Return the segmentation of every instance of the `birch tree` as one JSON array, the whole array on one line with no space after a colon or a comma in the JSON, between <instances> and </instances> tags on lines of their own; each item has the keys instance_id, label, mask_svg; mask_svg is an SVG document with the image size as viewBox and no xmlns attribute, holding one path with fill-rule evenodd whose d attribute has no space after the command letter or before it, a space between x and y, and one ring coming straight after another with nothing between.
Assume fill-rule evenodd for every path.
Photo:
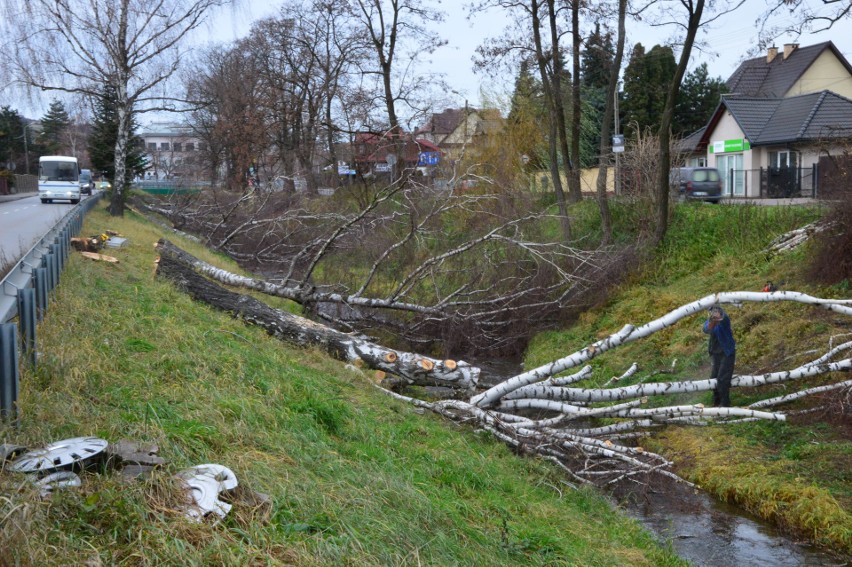
<instances>
[{"instance_id":1,"label":"birch tree","mask_svg":"<svg viewBox=\"0 0 852 567\"><path fill-rule=\"evenodd\" d=\"M171 109L174 105L163 96L166 84L178 69L185 51L182 45L187 34L200 26L212 9L229 4L232 0L10 0L5 4L6 29L15 39L13 57L18 80L28 87L48 91L62 91L97 99L107 85L115 90L118 125L115 152L115 177L109 211L114 216L123 216L126 190L125 165L134 114L149 111Z\"/></svg>"},{"instance_id":2,"label":"birch tree","mask_svg":"<svg viewBox=\"0 0 852 567\"><path fill-rule=\"evenodd\" d=\"M682 305L642 325L625 324L620 330L554 360L483 389L478 385L488 377L486 371L464 361L431 359L414 353L395 351L350 334L339 334L318 324L260 304L256 299L227 291L212 280L279 295L283 288L235 275L200 261L162 239L159 243L158 275L168 278L193 297L266 329L270 334L296 344L322 345L334 356L360 366L377 370L379 380L389 372L409 384L446 386L457 393L449 399L430 401L384 389L390 396L457 421L476 425L520 450L550 458L581 483L611 482L641 473L656 473L680 480L671 470L671 461L643 449L635 441L668 424L689 425L722 424L756 420L786 421L787 412L772 408L823 392L852 392L852 380L841 380L829 385L807 386L808 379L852 370L852 341L830 346L820 355L788 369L734 376L730 388L750 388L783 383L798 391L763 399L745 407L706 407L700 403L665 405L665 396L704 393L715 389L715 379L685 379L674 381L651 381L652 374L642 377L635 363L607 381L596 375L591 361L626 344L640 341L702 314L712 305L794 302L852 317L852 300L821 298L798 292L721 292Z\"/></svg>"}]
</instances>

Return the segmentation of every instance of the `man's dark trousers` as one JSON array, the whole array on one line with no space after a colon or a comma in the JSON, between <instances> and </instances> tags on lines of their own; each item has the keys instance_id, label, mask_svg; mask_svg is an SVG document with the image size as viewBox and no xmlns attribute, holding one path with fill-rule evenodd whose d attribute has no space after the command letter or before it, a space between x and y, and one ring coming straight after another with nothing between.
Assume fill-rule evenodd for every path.
<instances>
[{"instance_id":1,"label":"man's dark trousers","mask_svg":"<svg viewBox=\"0 0 852 567\"><path fill-rule=\"evenodd\" d=\"M723 353L715 353L711 355L712 361L711 379L716 379L717 383L714 391L713 402L714 406L719 407L730 407L730 402L729 393L735 361L736 353L727 356Z\"/></svg>"}]
</instances>

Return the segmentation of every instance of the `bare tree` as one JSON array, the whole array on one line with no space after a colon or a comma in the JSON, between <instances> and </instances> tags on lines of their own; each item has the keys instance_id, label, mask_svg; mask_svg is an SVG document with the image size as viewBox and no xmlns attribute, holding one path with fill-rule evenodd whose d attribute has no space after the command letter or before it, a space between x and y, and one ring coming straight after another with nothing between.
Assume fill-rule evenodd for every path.
<instances>
[{"instance_id":1,"label":"bare tree","mask_svg":"<svg viewBox=\"0 0 852 567\"><path fill-rule=\"evenodd\" d=\"M204 144L204 152L208 162L210 179L216 180L222 173L226 187L241 192L246 190L248 172L257 156L265 154L268 146L266 127L268 122L265 110L258 63L252 56L244 41L225 51L218 47L211 48L196 62L187 87L187 98L193 107L187 118L194 133Z\"/></svg>"},{"instance_id":2,"label":"bare tree","mask_svg":"<svg viewBox=\"0 0 852 567\"><path fill-rule=\"evenodd\" d=\"M29 87L75 93L94 98L101 96L105 84L114 86L117 97L118 134L115 148L116 170L110 214L123 216L125 195L125 164L134 113L164 109L162 92L158 92L176 71L183 55L181 44L185 36L200 25L211 9L227 4L233 0L10 0L6 4L7 27L15 39L13 56L19 80Z\"/></svg>"},{"instance_id":3,"label":"bare tree","mask_svg":"<svg viewBox=\"0 0 852 567\"><path fill-rule=\"evenodd\" d=\"M681 82L685 74L698 33L703 27L717 19L722 15L732 12L744 4L744 0L730 0L712 3L712 10L705 13L705 0L674 0L648 3L658 11L655 15L647 16L658 26L673 26L684 34L677 41L680 48L680 54L674 75L670 81L657 133L659 144L660 165L655 186L657 210L654 240L658 243L662 241L668 229L669 209L669 172L671 164L671 128L674 117L675 104L679 94Z\"/></svg>"},{"instance_id":4,"label":"bare tree","mask_svg":"<svg viewBox=\"0 0 852 567\"><path fill-rule=\"evenodd\" d=\"M563 238L567 241L572 236L566 198L559 169L560 152L570 178L572 166L566 128L562 81L565 75L561 48L559 42L563 32L558 23L561 10L557 8L555 0L527 0L519 2L512 0L481 0L471 8L471 14L490 8L500 8L516 16L512 23L508 26L501 37L494 38L477 48L478 55L477 68L486 69L496 61L523 59L535 61L550 116L548 123L548 135L549 167L560 216ZM580 200L579 192L575 200Z\"/></svg>"},{"instance_id":5,"label":"bare tree","mask_svg":"<svg viewBox=\"0 0 852 567\"><path fill-rule=\"evenodd\" d=\"M818 393L841 390L852 392L852 379L821 386L800 388L797 392L764 399L745 407L708 408L699 403L668 406L660 403L648 404L649 398L710 391L717 385L714 379L681 380L669 382L652 381L653 376L668 371L650 372L643 376L634 362L619 375L603 381L587 363L627 343L639 341L707 310L710 305L725 304L793 302L825 308L852 317L852 300L823 299L796 292L729 292L710 295L681 306L639 327L627 323L622 329L561 358L502 381L464 400L452 399L432 402L387 392L397 398L461 422L472 423L517 448L551 458L581 483L612 482L642 473L657 473L682 481L670 469L673 463L636 445L633 440L649 435L652 430L668 424L722 424L756 420L786 420L785 412L765 410ZM205 277L278 295L283 288L225 272L190 256L166 241L159 242L158 274L170 279L195 298L229 312L289 342L324 346L333 356L380 371L379 379L389 372L408 384L441 385L469 394L484 376L483 370L462 361L435 359L382 347L362 337L342 334L263 305L255 299L226 291ZM749 388L778 383L802 383L813 377L852 370L852 341L829 346L821 356L785 370L733 377L731 388Z\"/></svg>"},{"instance_id":6,"label":"bare tree","mask_svg":"<svg viewBox=\"0 0 852 567\"><path fill-rule=\"evenodd\" d=\"M673 121L675 105L680 88L680 84L686 71L695 37L701 24L704 7L704 0L680 0L686 12L685 36L675 73L668 90L665 103L658 130L660 163L656 182L657 206L655 242L661 243L667 231L668 225L669 199L669 172L671 164L670 146L671 136L671 126Z\"/></svg>"},{"instance_id":7,"label":"bare tree","mask_svg":"<svg viewBox=\"0 0 852 567\"><path fill-rule=\"evenodd\" d=\"M847 0L776 0L772 2L767 2L767 8L755 22L759 27L760 47L764 48L767 44L771 45L776 38L782 35L791 34L797 37L805 33L816 33L829 30L842 21L852 18L852 3Z\"/></svg>"},{"instance_id":8,"label":"bare tree","mask_svg":"<svg viewBox=\"0 0 852 567\"><path fill-rule=\"evenodd\" d=\"M611 144L609 142L614 115L615 99L618 95L617 88L623 55L626 32L625 27L627 0L618 0L616 51L612 65L606 93L606 100L604 112L601 123L601 138L599 150L599 166L596 191L601 218L603 236L601 241L605 245L609 244L612 238L612 223L606 191L607 181L607 165L609 161Z\"/></svg>"},{"instance_id":9,"label":"bare tree","mask_svg":"<svg viewBox=\"0 0 852 567\"><path fill-rule=\"evenodd\" d=\"M419 73L415 74L416 62L422 54L429 53L446 42L426 28L427 22L441 22L444 13L432 8L428 0L350 0L352 16L359 22L373 53L373 61L361 70L366 73L376 75L380 82L381 99L386 113L388 131L397 132L401 126L398 103L402 103L416 114L423 111L421 98L427 85L427 77ZM400 67L400 55L405 63Z\"/></svg>"}]
</instances>

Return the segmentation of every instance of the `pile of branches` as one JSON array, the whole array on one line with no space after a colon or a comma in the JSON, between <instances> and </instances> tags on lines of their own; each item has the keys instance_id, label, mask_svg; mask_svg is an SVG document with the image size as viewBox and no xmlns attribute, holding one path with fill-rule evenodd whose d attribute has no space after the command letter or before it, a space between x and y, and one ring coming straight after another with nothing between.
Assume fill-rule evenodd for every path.
<instances>
[{"instance_id":1,"label":"pile of branches","mask_svg":"<svg viewBox=\"0 0 852 567\"><path fill-rule=\"evenodd\" d=\"M559 359L503 381L485 390L478 388L485 371L464 361L440 360L384 347L361 335L339 332L316 322L272 308L251 297L230 291L213 281L279 295L280 287L217 269L162 239L159 243L158 274L174 282L197 299L231 313L293 344L321 346L338 358L377 371L378 377L393 376L407 384L445 387L452 395L437 401L420 399L383 389L388 395L454 420L484 429L523 452L532 453L554 460L579 482L601 484L652 472L680 480L667 459L634 444L655 429L668 424L700 425L758 420L786 420L787 413L768 410L809 395L852 388L852 379L825 386L813 387L755 403L745 408L713 408L700 405L661 405L666 396L712 391L717 383L712 379L666 382L641 382L627 386L619 386L639 370L635 363L599 388L576 387L581 381L598 382L589 361L617 347L646 338L689 317L705 313L710 306L719 304L738 305L748 302L798 302L852 316L852 300L824 299L793 291L716 293L693 301L641 326L625 325L621 330ZM733 377L731 388L749 388L785 382L799 383L813 377L835 372L848 372L852 367L852 341L831 347L824 354L795 368L756 375L740 375Z\"/></svg>"},{"instance_id":2,"label":"pile of branches","mask_svg":"<svg viewBox=\"0 0 852 567\"><path fill-rule=\"evenodd\" d=\"M444 351L509 355L520 353L533 332L558 324L592 305L637 262L635 247L585 249L547 237L543 227L556 224L546 210L536 211L525 195L443 192L411 181L375 190L356 203L354 199L299 201L296 196L274 193L212 194L198 200L145 206L145 210L169 217L179 229L197 234L212 248L226 253L252 272L264 274L267 280L258 283L245 278L229 277L228 285L238 285L297 301L317 318L345 331L389 336L413 350L429 351L443 344ZM217 269L196 263L196 268L210 275Z\"/></svg>"}]
</instances>

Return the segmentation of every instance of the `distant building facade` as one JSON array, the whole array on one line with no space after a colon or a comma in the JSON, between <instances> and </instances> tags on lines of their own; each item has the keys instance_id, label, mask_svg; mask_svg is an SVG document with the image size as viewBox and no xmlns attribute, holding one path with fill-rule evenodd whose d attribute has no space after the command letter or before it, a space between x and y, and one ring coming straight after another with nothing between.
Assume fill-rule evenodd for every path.
<instances>
[{"instance_id":1,"label":"distant building facade","mask_svg":"<svg viewBox=\"0 0 852 567\"><path fill-rule=\"evenodd\" d=\"M154 123L139 133L144 145L144 152L149 164L144 176L145 180L175 180L198 181L203 180L208 176L204 166L204 157L207 151L206 144L197 138L189 127L174 123L161 122Z\"/></svg>"}]
</instances>

